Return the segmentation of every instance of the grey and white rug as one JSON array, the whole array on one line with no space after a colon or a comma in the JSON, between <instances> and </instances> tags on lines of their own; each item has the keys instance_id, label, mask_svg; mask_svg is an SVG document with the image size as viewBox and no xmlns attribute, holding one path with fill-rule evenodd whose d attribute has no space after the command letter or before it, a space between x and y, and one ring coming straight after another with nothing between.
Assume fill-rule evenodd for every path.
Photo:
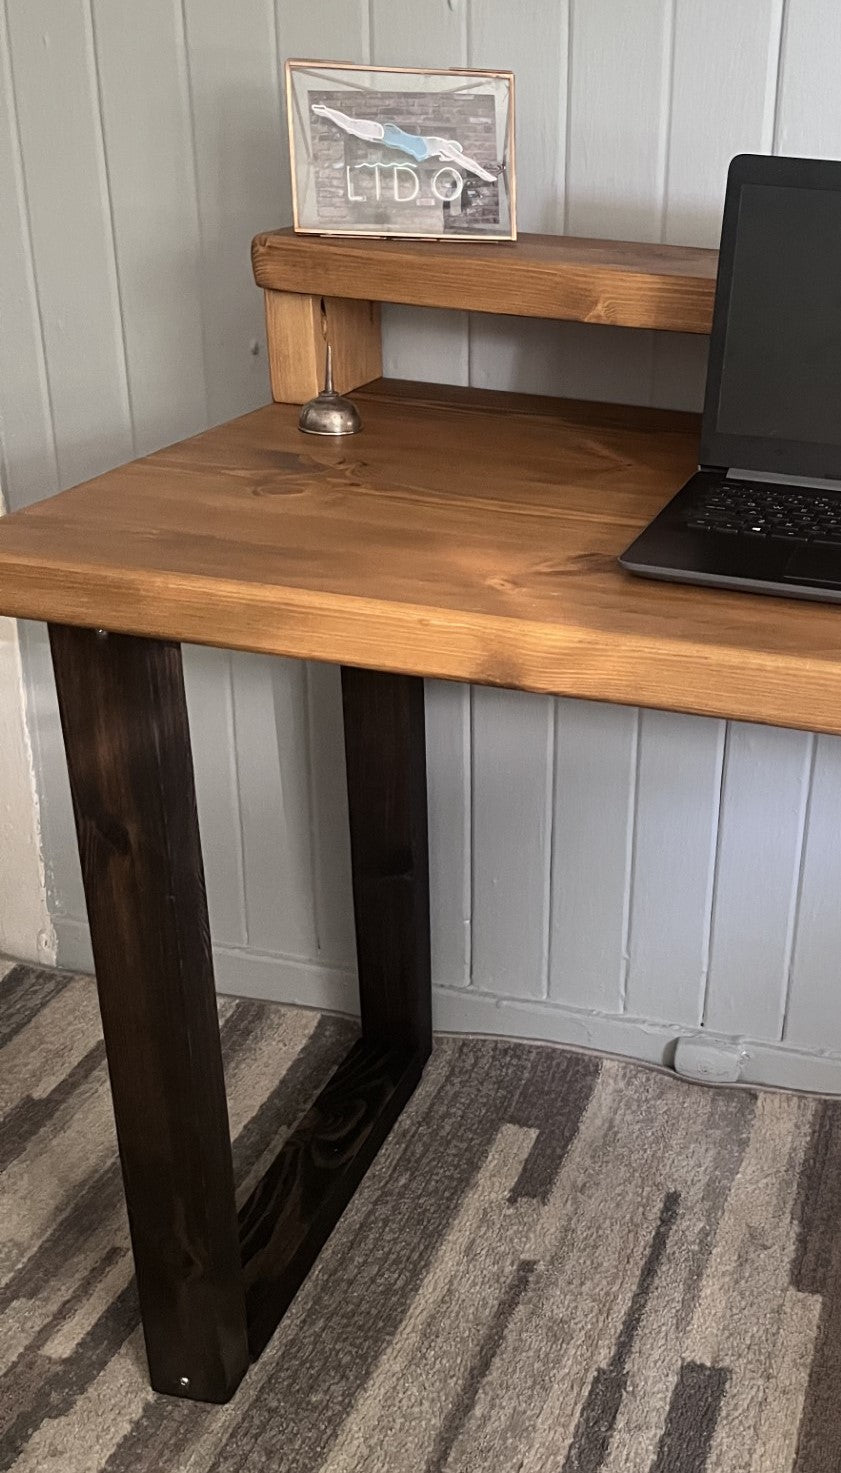
<instances>
[{"instance_id":1,"label":"grey and white rug","mask_svg":"<svg viewBox=\"0 0 841 1473\"><path fill-rule=\"evenodd\" d=\"M210 1408L155 1397L147 1387L95 994L90 980L17 966L0 983L0 1467L24 1473L269 1473L776 1473L837 1473L841 1466L841 1105L783 1094L709 1090L630 1064L515 1042L439 1039L424 1080L266 1352L228 1407ZM223 1036L237 1175L245 1190L349 1043L351 1024L313 1013L247 1002L222 1002Z\"/></svg>"}]
</instances>

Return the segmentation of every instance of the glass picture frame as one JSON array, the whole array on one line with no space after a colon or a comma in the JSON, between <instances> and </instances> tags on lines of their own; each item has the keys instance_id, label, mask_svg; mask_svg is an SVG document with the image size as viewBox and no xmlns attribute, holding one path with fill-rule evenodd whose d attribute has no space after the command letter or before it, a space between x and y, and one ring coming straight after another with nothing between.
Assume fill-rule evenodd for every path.
<instances>
[{"instance_id":1,"label":"glass picture frame","mask_svg":"<svg viewBox=\"0 0 841 1473\"><path fill-rule=\"evenodd\" d=\"M290 59L286 64L286 94L295 232L306 234L511 241L516 240L516 200L513 73L505 71L394 68Z\"/></svg>"}]
</instances>

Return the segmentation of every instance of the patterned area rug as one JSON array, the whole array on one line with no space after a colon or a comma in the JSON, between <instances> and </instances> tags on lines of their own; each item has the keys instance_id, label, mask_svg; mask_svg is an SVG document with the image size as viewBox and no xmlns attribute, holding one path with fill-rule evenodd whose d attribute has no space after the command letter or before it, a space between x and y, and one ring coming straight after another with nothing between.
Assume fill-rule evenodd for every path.
<instances>
[{"instance_id":1,"label":"patterned area rug","mask_svg":"<svg viewBox=\"0 0 841 1473\"><path fill-rule=\"evenodd\" d=\"M267 1350L227 1408L209 1408L153 1396L147 1386L94 988L89 980L15 966L0 983L0 1467L28 1473L242 1473L598 1473L838 1473L841 1452L841 1106L804 1097L698 1088L646 1068L518 1042L440 1039L422 1084ZM220 1007L237 1173L245 1191L348 1044L352 1025L313 1013L246 1002Z\"/></svg>"}]
</instances>

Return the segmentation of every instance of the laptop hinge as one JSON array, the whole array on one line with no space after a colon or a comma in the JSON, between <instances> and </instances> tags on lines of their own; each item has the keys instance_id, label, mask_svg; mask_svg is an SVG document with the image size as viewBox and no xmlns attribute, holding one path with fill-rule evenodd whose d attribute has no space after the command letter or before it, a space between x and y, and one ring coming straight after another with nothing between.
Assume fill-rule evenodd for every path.
<instances>
[{"instance_id":1,"label":"laptop hinge","mask_svg":"<svg viewBox=\"0 0 841 1473\"><path fill-rule=\"evenodd\" d=\"M728 480L743 480L771 484L778 484L818 489L841 490L841 479L806 477L766 471L753 471L748 468L730 467L724 473Z\"/></svg>"}]
</instances>

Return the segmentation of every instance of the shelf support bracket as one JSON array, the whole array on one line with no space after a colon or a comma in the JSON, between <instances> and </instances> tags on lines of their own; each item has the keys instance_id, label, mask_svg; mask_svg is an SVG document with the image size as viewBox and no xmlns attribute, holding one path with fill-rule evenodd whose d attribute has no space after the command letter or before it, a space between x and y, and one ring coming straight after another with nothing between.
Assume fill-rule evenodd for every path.
<instances>
[{"instance_id":1,"label":"shelf support bracket","mask_svg":"<svg viewBox=\"0 0 841 1473\"><path fill-rule=\"evenodd\" d=\"M382 376L382 353L379 303L266 289L264 294L270 379L273 401L280 403L300 404L315 396L323 386L326 344L329 338L333 351L333 377L338 393L346 393Z\"/></svg>"}]
</instances>

